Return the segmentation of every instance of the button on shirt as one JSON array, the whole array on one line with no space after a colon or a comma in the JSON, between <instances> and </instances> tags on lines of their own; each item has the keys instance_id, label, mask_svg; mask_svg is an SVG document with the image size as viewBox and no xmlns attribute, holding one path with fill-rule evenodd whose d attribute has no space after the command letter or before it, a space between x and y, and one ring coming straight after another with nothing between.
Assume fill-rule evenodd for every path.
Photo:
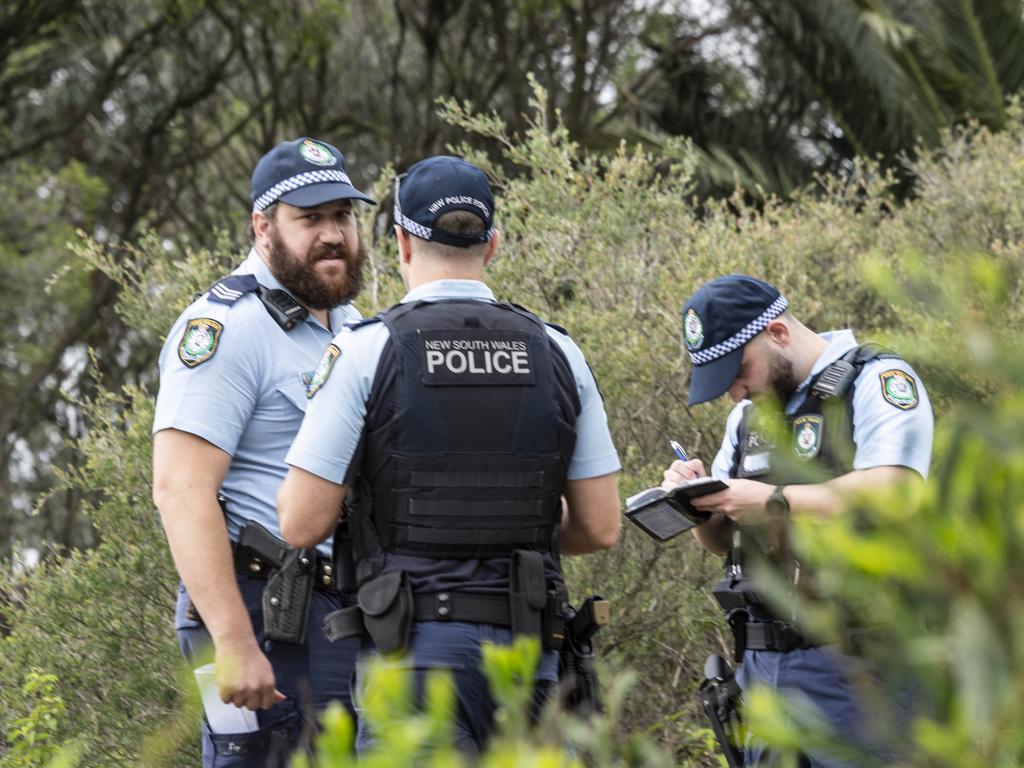
<instances>
[{"instance_id":1,"label":"button on shirt","mask_svg":"<svg viewBox=\"0 0 1024 768\"><path fill-rule=\"evenodd\" d=\"M232 456L222 488L229 535L235 541L246 520L256 521L280 536L275 497L287 471L285 456L301 424L308 402L306 386L334 333L311 316L287 333L274 321L256 294L246 294L230 306L201 297L176 320L160 353L160 385L152 432L172 428L199 436ZM179 359L178 348L188 320L209 317L224 326L213 356L190 369ZM266 289L283 288L254 248L233 274L253 274ZM331 327L336 330L361 317L352 305L342 305L329 311ZM330 540L317 549L330 555Z\"/></svg>"},{"instance_id":2,"label":"button on shirt","mask_svg":"<svg viewBox=\"0 0 1024 768\"><path fill-rule=\"evenodd\" d=\"M366 403L371 391L379 360L390 335L384 323L375 323L355 330L345 329L333 340L341 353L333 372L311 401L308 414L286 459L287 463L298 467L338 484L347 483L349 466L359 442L366 416ZM567 474L569 480L602 476L619 470L621 466L607 426L607 419L597 385L581 351L569 336L547 327L548 334L565 354L575 378L581 406L576 425L577 441ZM469 280L439 280L419 286L404 297L401 303L459 298L495 302L494 294L483 282Z\"/></svg>"},{"instance_id":3,"label":"button on shirt","mask_svg":"<svg viewBox=\"0 0 1024 768\"><path fill-rule=\"evenodd\" d=\"M885 358L866 362L856 380L853 401L853 437L856 447L853 464L855 471L884 466L907 467L927 478L932 453L933 415L927 394L919 377L904 360ZM799 386L785 407L786 416L793 416L806 399L813 379L829 365L858 345L851 330L840 330L819 334L830 344L813 366L811 373ZM745 399L733 409L728 418L722 445L712 465L711 476L728 481L738 440L737 435L743 412L750 401ZM882 374L890 370L900 370L915 380L919 401L915 407L903 410L887 402L884 396Z\"/></svg>"}]
</instances>

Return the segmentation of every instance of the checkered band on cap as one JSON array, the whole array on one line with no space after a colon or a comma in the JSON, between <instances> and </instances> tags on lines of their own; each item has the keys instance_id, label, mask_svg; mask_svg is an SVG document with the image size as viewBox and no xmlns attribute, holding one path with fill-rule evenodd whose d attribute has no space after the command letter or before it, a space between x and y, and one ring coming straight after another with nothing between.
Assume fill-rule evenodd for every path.
<instances>
[{"instance_id":1,"label":"checkered band on cap","mask_svg":"<svg viewBox=\"0 0 1024 768\"><path fill-rule=\"evenodd\" d=\"M338 182L353 185L347 174L339 170L314 170L295 175L276 183L257 198L253 207L253 212L262 212L284 194L309 185L320 183Z\"/></svg>"},{"instance_id":2,"label":"checkered band on cap","mask_svg":"<svg viewBox=\"0 0 1024 768\"><path fill-rule=\"evenodd\" d=\"M404 215L398 203L397 184L394 209L394 217L396 222L404 229L422 239L430 241L432 234L432 229L416 222Z\"/></svg>"},{"instance_id":3,"label":"checkered band on cap","mask_svg":"<svg viewBox=\"0 0 1024 768\"><path fill-rule=\"evenodd\" d=\"M394 206L394 219L403 229L420 238L428 241L432 239L433 229L425 226L407 217L402 211L397 201L397 190L396 192L396 202ZM486 232L486 241L490 241L495 231L493 227Z\"/></svg>"},{"instance_id":4,"label":"checkered band on cap","mask_svg":"<svg viewBox=\"0 0 1024 768\"><path fill-rule=\"evenodd\" d=\"M714 345L706 349L688 353L693 365L701 365L709 363L743 346L766 327L769 322L783 313L788 308L788 302L786 298L780 295L764 312L727 340Z\"/></svg>"}]
</instances>

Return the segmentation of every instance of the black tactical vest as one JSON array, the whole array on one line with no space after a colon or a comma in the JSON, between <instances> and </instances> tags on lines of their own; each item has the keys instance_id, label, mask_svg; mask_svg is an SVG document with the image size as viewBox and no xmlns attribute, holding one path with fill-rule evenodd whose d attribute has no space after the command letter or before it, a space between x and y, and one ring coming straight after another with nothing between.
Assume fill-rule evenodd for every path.
<instances>
[{"instance_id":1,"label":"black tactical vest","mask_svg":"<svg viewBox=\"0 0 1024 768\"><path fill-rule=\"evenodd\" d=\"M361 547L357 557L386 553L441 559L501 558L523 549L555 554L563 488L576 437L575 424L580 407L574 376L561 350L550 340L543 321L515 305L466 300L400 303L378 316L391 333L381 356L367 408L367 420L360 464L360 526L373 544Z\"/></svg>"},{"instance_id":2,"label":"black tactical vest","mask_svg":"<svg viewBox=\"0 0 1024 768\"><path fill-rule=\"evenodd\" d=\"M828 366L811 382L809 394L795 413L785 418L791 430L786 436L787 445L780 448L758 433L755 427L755 410L752 402L745 407L737 432L737 442L729 477L755 479L774 485L790 485L822 482L852 471L856 446L853 439L853 402L857 379L864 365L874 359L898 357L873 345L863 345L853 349Z\"/></svg>"}]
</instances>

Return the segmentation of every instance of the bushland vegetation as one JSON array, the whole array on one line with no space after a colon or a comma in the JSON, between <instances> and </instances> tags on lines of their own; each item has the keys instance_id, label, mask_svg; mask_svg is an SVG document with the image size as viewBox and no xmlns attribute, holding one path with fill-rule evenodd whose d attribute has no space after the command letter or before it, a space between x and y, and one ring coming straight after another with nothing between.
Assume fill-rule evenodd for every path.
<instances>
[{"instance_id":1,"label":"bushland vegetation","mask_svg":"<svg viewBox=\"0 0 1024 768\"><path fill-rule=\"evenodd\" d=\"M932 395L939 424L933 476L921 498L862 501L856 516L800 529L804 556L820 566L834 601L887 630L881 663L919 674L931 706L908 737L913 765L1013 765L1024 756L1021 722L1024 510L1024 410L1020 394L1024 209L1024 114L1011 103L1005 130L996 134L977 124L945 133L938 150L921 154L908 168L916 183L908 200L894 175L865 161L782 200L742 195L702 203L695 196L695 150L683 140L653 151L624 143L611 153L590 153L575 142L536 84L524 128L511 135L501 119L446 101L441 117L473 138L473 144L453 148L491 170L498 191L502 252L489 274L495 291L568 328L586 353L600 384L623 465L623 493L657 483L670 458L669 437L709 463L719 444L726 402L691 410L685 404L687 369L679 351L680 304L696 285L716 275L745 271L780 285L797 315L816 330L853 327L861 340L881 340L913 362ZM1 766L46 765L61 744L74 747L60 759L85 765L194 765L194 704L174 639L171 616L177 581L150 496L152 385L111 386L98 377L91 397L73 403L89 428L77 442L82 461L59 472L53 494L75 494L98 535L95 547L49 558L36 569L13 569L0 582L0 667ZM727 648L727 635L707 590L721 564L685 537L659 547L629 528L611 552L567 561L569 584L576 597L597 591L613 602L613 625L598 637L607 680L628 669L633 682L616 681L614 716L593 729L555 731L601 746L609 764L715 765L717 760L693 696L705 654ZM150 234L115 246L81 234L73 241L76 269L94 269L120 288L115 310L152 367L162 337L183 305L241 258L241 245L227 237L207 249ZM361 231L372 245L367 286L358 303L365 314L388 305L402 295L385 213L364 212ZM776 707L754 706L754 721L784 743L797 743L807 723L781 717ZM384 167L374 189L386 212L392 168ZM823 612L812 618L824 626L834 617ZM515 752L515 737L500 747Z\"/></svg>"}]
</instances>

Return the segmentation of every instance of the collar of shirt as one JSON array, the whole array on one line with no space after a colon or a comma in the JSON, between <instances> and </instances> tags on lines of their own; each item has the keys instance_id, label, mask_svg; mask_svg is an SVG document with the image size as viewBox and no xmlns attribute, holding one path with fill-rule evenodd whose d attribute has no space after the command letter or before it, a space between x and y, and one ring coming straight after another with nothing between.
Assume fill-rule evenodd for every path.
<instances>
[{"instance_id":1,"label":"collar of shirt","mask_svg":"<svg viewBox=\"0 0 1024 768\"><path fill-rule=\"evenodd\" d=\"M489 287L482 282L476 280L442 279L423 284L409 291L401 301L401 303L416 301L462 298L495 301L495 296Z\"/></svg>"},{"instance_id":2,"label":"collar of shirt","mask_svg":"<svg viewBox=\"0 0 1024 768\"><path fill-rule=\"evenodd\" d=\"M291 294L280 282L273 273L255 248L251 247L249 254L234 272L236 274L253 274L261 285L267 288L284 290ZM330 310L329 317L332 329L340 330L346 323L360 318L358 312L354 312L350 304L343 304ZM305 322L313 324L319 327L324 327L310 312Z\"/></svg>"},{"instance_id":3,"label":"collar of shirt","mask_svg":"<svg viewBox=\"0 0 1024 768\"><path fill-rule=\"evenodd\" d=\"M829 343L828 347L817 359L809 375L800 384L786 406L786 415L792 415L802 403L812 380L829 365L840 358L847 352L858 345L851 329L838 330L819 333L820 337Z\"/></svg>"}]
</instances>

